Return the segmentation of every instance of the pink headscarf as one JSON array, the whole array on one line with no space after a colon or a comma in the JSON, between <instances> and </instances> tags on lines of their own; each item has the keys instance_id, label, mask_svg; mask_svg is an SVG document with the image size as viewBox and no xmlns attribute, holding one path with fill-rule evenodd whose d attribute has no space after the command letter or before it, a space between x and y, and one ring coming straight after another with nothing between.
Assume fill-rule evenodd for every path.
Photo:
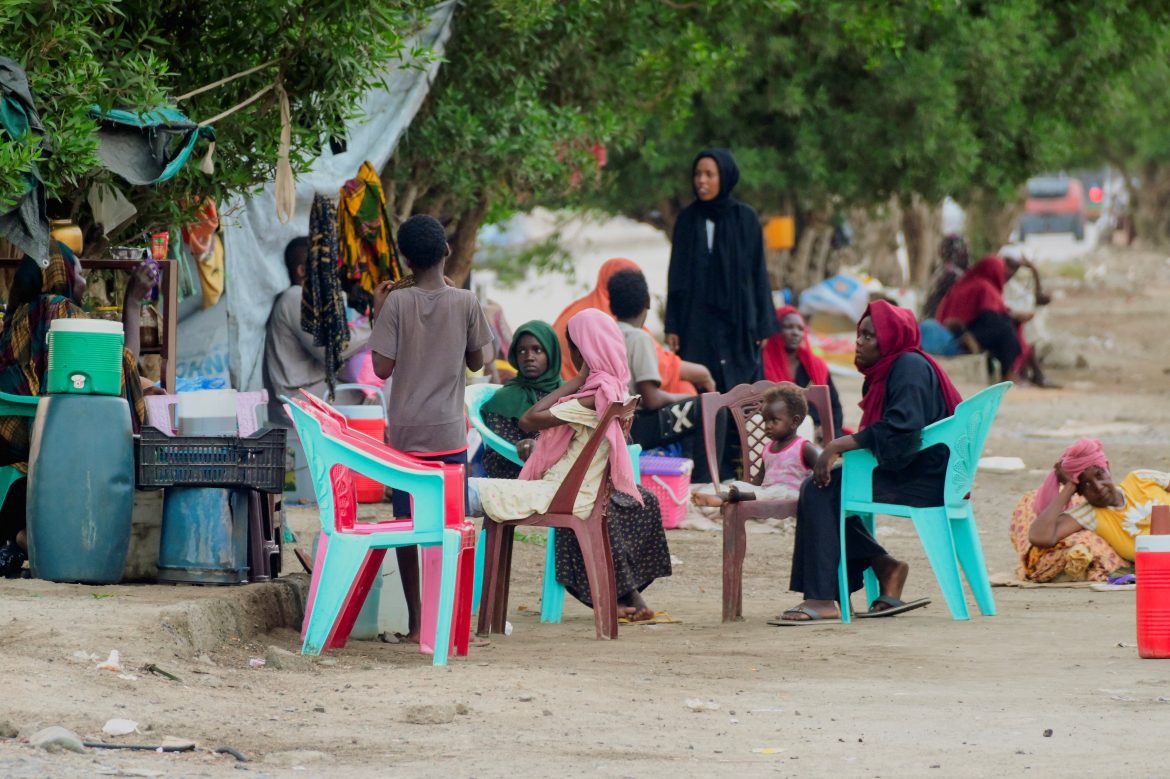
<instances>
[{"instance_id":1,"label":"pink headscarf","mask_svg":"<svg viewBox=\"0 0 1170 779\"><path fill-rule=\"evenodd\" d=\"M1109 462L1105 454L1102 443L1098 440L1085 438L1078 441L1069 447L1063 452L1059 461L1062 470L1074 483L1078 482L1081 474L1089 468L1094 466L1109 470ZM1054 470L1048 475L1036 495L1034 503L1038 515L1058 497L1060 485Z\"/></svg>"},{"instance_id":2,"label":"pink headscarf","mask_svg":"<svg viewBox=\"0 0 1170 779\"><path fill-rule=\"evenodd\" d=\"M601 419L611 403L622 403L627 400L630 376L624 339L613 318L598 309L590 308L576 313L567 324L568 336L580 352L589 370L588 377L578 392L561 399L558 403L590 396L594 397L597 417ZM573 432L566 424L542 431L531 455L523 467L519 478L529 480L540 479L550 467L562 457L568 449ZM634 482L632 466L624 435L619 425L613 423L605 433L610 449L609 453L610 477L616 490L636 498L641 503L640 494Z\"/></svg>"}]
</instances>

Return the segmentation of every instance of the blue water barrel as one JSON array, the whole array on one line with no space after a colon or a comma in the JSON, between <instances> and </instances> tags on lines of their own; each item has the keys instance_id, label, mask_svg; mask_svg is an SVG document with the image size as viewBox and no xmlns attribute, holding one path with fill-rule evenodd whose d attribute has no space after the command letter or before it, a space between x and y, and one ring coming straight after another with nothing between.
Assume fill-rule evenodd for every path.
<instances>
[{"instance_id":1,"label":"blue water barrel","mask_svg":"<svg viewBox=\"0 0 1170 779\"><path fill-rule=\"evenodd\" d=\"M209 584L240 584L248 581L247 553L249 490L209 487L170 487L165 492L157 579L163 582Z\"/></svg>"},{"instance_id":2,"label":"blue water barrel","mask_svg":"<svg viewBox=\"0 0 1170 779\"><path fill-rule=\"evenodd\" d=\"M41 398L32 429L28 482L27 527L32 577L54 581L104 584L119 582L128 552L133 508L134 476L134 454L129 404L123 397L62 394Z\"/></svg>"}]
</instances>

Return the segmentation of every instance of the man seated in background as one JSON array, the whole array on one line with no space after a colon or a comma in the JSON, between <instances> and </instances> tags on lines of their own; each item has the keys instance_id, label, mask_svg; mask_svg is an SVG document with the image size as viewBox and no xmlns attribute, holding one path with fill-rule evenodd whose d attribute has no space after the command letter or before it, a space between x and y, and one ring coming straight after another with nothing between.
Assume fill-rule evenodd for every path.
<instances>
[{"instance_id":1,"label":"man seated in background","mask_svg":"<svg viewBox=\"0 0 1170 779\"><path fill-rule=\"evenodd\" d=\"M265 387L269 396L268 416L271 424L289 427L291 423L281 405L281 396L292 397L301 388L313 395L324 398L327 390L324 347L314 346L314 337L301 328L301 306L308 259L309 241L307 237L298 237L289 242L285 249L284 258L291 286L277 296L267 323L263 371ZM365 347L370 332L368 324L358 328L351 328L350 341L342 357L348 359Z\"/></svg>"}]
</instances>

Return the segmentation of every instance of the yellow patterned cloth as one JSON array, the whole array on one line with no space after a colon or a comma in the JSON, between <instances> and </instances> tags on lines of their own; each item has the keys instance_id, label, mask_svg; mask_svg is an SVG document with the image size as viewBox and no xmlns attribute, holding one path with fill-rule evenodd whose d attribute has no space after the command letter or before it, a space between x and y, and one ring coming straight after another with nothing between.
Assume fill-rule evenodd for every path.
<instances>
[{"instance_id":1,"label":"yellow patterned cloth","mask_svg":"<svg viewBox=\"0 0 1170 779\"><path fill-rule=\"evenodd\" d=\"M1050 548L1041 549L1032 545L1029 539L1029 530L1037 516L1034 506L1036 490L1024 493L1013 512L1010 528L1011 540L1019 556L1020 564L1017 574L1020 579L1040 583L1055 581L1106 581L1111 573L1126 566L1126 561L1100 536L1088 530L1080 530L1066 537ZM1077 506L1086 505L1077 497Z\"/></svg>"},{"instance_id":2,"label":"yellow patterned cloth","mask_svg":"<svg viewBox=\"0 0 1170 779\"><path fill-rule=\"evenodd\" d=\"M397 281L403 277L403 271L392 238L392 231L386 211L384 195L376 169L368 161L363 163L356 178L347 182L340 190L339 224L340 273L343 280L356 283L370 294L385 280Z\"/></svg>"},{"instance_id":3,"label":"yellow patterned cloth","mask_svg":"<svg viewBox=\"0 0 1170 779\"><path fill-rule=\"evenodd\" d=\"M1170 474L1152 470L1138 470L1128 474L1118 485L1125 498L1124 506L1117 507L1095 507L1086 503L1066 510L1082 527L1099 535L1124 559L1133 562L1135 554L1135 537L1149 533L1150 519L1154 506L1163 505L1170 506Z\"/></svg>"}]
</instances>

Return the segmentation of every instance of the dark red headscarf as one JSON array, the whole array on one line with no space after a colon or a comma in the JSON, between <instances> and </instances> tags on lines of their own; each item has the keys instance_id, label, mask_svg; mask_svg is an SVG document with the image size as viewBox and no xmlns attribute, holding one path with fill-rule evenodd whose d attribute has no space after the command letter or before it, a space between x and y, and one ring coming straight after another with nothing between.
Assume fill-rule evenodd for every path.
<instances>
[{"instance_id":1,"label":"dark red headscarf","mask_svg":"<svg viewBox=\"0 0 1170 779\"><path fill-rule=\"evenodd\" d=\"M827 363L813 352L809 339L807 324L796 308L790 305L776 309L777 323L782 327L784 319L791 314L800 318L805 327L804 338L796 353L799 361L809 376L810 385L824 385L828 383L829 371ZM766 340L763 350L763 365L764 375L767 380L775 382L796 382L791 372L783 335L781 333L772 336Z\"/></svg>"},{"instance_id":2,"label":"dark red headscarf","mask_svg":"<svg viewBox=\"0 0 1170 779\"><path fill-rule=\"evenodd\" d=\"M945 323L949 320L958 320L965 328L985 311L1004 313L1008 311L1002 292L1006 282L1006 266L1002 258L992 255L983 258L965 273L951 288L939 303L935 317L940 322Z\"/></svg>"},{"instance_id":3,"label":"dark red headscarf","mask_svg":"<svg viewBox=\"0 0 1170 779\"><path fill-rule=\"evenodd\" d=\"M897 358L908 352L915 352L921 355L930 363L938 378L948 415L952 414L956 406L962 401L962 397L949 378L933 358L921 350L919 325L912 311L880 300L869 304L862 317L869 316L872 320L881 356L874 365L860 370L865 378L862 400L859 404L863 414L860 426L863 429L879 421L883 412L887 378Z\"/></svg>"}]
</instances>

